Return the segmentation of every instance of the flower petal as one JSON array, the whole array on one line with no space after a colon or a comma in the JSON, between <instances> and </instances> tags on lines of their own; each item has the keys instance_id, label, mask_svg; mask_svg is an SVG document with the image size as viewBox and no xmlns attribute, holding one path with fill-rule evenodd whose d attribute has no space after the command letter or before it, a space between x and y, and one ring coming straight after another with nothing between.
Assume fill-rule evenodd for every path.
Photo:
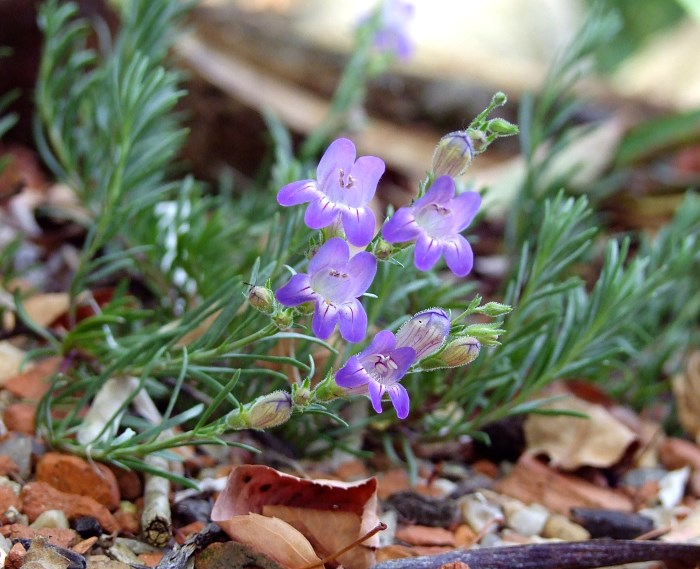
<instances>
[{"instance_id":1,"label":"flower petal","mask_svg":"<svg viewBox=\"0 0 700 569\"><path fill-rule=\"evenodd\" d=\"M428 271L436 264L442 253L443 247L442 242L432 238L425 234L421 234L416 243L414 255L414 263L417 268L422 271Z\"/></svg>"},{"instance_id":2,"label":"flower petal","mask_svg":"<svg viewBox=\"0 0 700 569\"><path fill-rule=\"evenodd\" d=\"M450 318L444 310L436 307L418 312L402 326L396 333L396 345L400 347L411 347L415 352L415 359L420 360L438 351L445 342L450 330Z\"/></svg>"},{"instance_id":3,"label":"flower petal","mask_svg":"<svg viewBox=\"0 0 700 569\"><path fill-rule=\"evenodd\" d=\"M413 207L402 207L385 223L382 229L382 235L385 240L392 243L411 241L417 238L421 231L415 220L414 210Z\"/></svg>"},{"instance_id":4,"label":"flower petal","mask_svg":"<svg viewBox=\"0 0 700 569\"><path fill-rule=\"evenodd\" d=\"M286 285L276 291L275 296L278 301L285 306L295 306L316 299L318 295L312 289L310 283L309 274L301 274L293 275Z\"/></svg>"},{"instance_id":5,"label":"flower petal","mask_svg":"<svg viewBox=\"0 0 700 569\"><path fill-rule=\"evenodd\" d=\"M369 396L373 407L376 413L382 413L381 399L383 394L386 389L384 386L373 380L368 383Z\"/></svg>"},{"instance_id":6,"label":"flower petal","mask_svg":"<svg viewBox=\"0 0 700 569\"><path fill-rule=\"evenodd\" d=\"M332 267L340 267L345 266L348 262L350 253L348 245L346 241L340 238L331 238L321 246L309 263L309 274L312 275L325 268Z\"/></svg>"},{"instance_id":7,"label":"flower petal","mask_svg":"<svg viewBox=\"0 0 700 569\"><path fill-rule=\"evenodd\" d=\"M362 207L358 208L353 208L343 209L342 214L343 227L348 241L353 245L357 247L364 247L369 244L375 234L376 222L374 214L370 207Z\"/></svg>"},{"instance_id":8,"label":"flower petal","mask_svg":"<svg viewBox=\"0 0 700 569\"><path fill-rule=\"evenodd\" d=\"M383 330L377 333L371 342L359 355L360 359L364 356L370 356L373 354L389 354L395 347L396 340L394 334L389 330Z\"/></svg>"},{"instance_id":9,"label":"flower petal","mask_svg":"<svg viewBox=\"0 0 700 569\"><path fill-rule=\"evenodd\" d=\"M317 186L316 180L301 180L286 185L280 189L277 195L277 200L280 205L285 206L293 206L308 202L316 199L322 195Z\"/></svg>"},{"instance_id":10,"label":"flower petal","mask_svg":"<svg viewBox=\"0 0 700 569\"><path fill-rule=\"evenodd\" d=\"M414 208L419 208L426 204L435 203L445 205L454 197L455 191L454 179L449 176L441 176L435 180L424 196L416 201L413 205Z\"/></svg>"},{"instance_id":11,"label":"flower petal","mask_svg":"<svg viewBox=\"0 0 700 569\"><path fill-rule=\"evenodd\" d=\"M351 207L363 207L369 204L370 200L374 197L378 183L385 170L385 165L382 159L372 156L362 156L356 161L351 170L351 175L354 181L353 187L348 189L346 204Z\"/></svg>"},{"instance_id":12,"label":"flower petal","mask_svg":"<svg viewBox=\"0 0 700 569\"><path fill-rule=\"evenodd\" d=\"M307 207L304 218L305 224L312 229L320 229L329 225L336 220L340 212L338 207L324 196L320 198L311 201Z\"/></svg>"},{"instance_id":13,"label":"flower petal","mask_svg":"<svg viewBox=\"0 0 700 569\"><path fill-rule=\"evenodd\" d=\"M396 381L400 380L406 373L410 367L416 360L416 351L410 347L401 347L392 351L391 357L397 365L398 367L392 375L392 379Z\"/></svg>"},{"instance_id":14,"label":"flower petal","mask_svg":"<svg viewBox=\"0 0 700 569\"><path fill-rule=\"evenodd\" d=\"M362 341L366 334L368 321L366 313L362 305L358 300L354 300L338 307L338 318L341 336L348 342L355 343Z\"/></svg>"},{"instance_id":15,"label":"flower petal","mask_svg":"<svg viewBox=\"0 0 700 569\"><path fill-rule=\"evenodd\" d=\"M352 293L355 298L365 293L370 286L376 274L377 268L377 259L373 254L364 251L358 253L351 258L347 264L345 270L352 276L353 291Z\"/></svg>"},{"instance_id":16,"label":"flower petal","mask_svg":"<svg viewBox=\"0 0 700 569\"><path fill-rule=\"evenodd\" d=\"M461 232L470 224L477 213L481 203L481 196L476 192L466 192L457 196L451 201L450 208L457 220L457 232Z\"/></svg>"},{"instance_id":17,"label":"flower petal","mask_svg":"<svg viewBox=\"0 0 700 569\"><path fill-rule=\"evenodd\" d=\"M464 277L472 270L474 258L472 248L465 238L458 234L445 241L443 250L446 262L451 271L458 277Z\"/></svg>"},{"instance_id":18,"label":"flower petal","mask_svg":"<svg viewBox=\"0 0 700 569\"><path fill-rule=\"evenodd\" d=\"M409 415L410 403L409 396L407 390L400 384L395 384L387 388L390 398L396 410L398 419L404 419Z\"/></svg>"},{"instance_id":19,"label":"flower petal","mask_svg":"<svg viewBox=\"0 0 700 569\"><path fill-rule=\"evenodd\" d=\"M338 320L338 310L336 306L328 303L323 300L317 300L314 314L312 320L312 329L315 335L321 339L327 339L332 333Z\"/></svg>"},{"instance_id":20,"label":"flower petal","mask_svg":"<svg viewBox=\"0 0 700 569\"><path fill-rule=\"evenodd\" d=\"M336 372L335 377L336 384L344 388L357 388L361 386L365 386L370 381L370 377L360 363L358 356L352 356L341 369Z\"/></svg>"},{"instance_id":21,"label":"flower petal","mask_svg":"<svg viewBox=\"0 0 700 569\"><path fill-rule=\"evenodd\" d=\"M355 161L356 153L355 145L348 139L344 138L340 138L331 143L321 159L317 168L317 178L320 190L324 193L329 194L328 189L331 184L337 185L339 180L339 171L343 170L346 174L349 173Z\"/></svg>"}]
</instances>

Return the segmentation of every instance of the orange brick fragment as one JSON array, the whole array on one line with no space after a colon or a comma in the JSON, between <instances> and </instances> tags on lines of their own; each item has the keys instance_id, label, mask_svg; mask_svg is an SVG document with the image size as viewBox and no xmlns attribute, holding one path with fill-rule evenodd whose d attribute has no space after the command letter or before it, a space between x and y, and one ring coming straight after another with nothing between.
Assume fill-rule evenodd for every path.
<instances>
[{"instance_id":1,"label":"orange brick fragment","mask_svg":"<svg viewBox=\"0 0 700 569\"><path fill-rule=\"evenodd\" d=\"M19 466L8 456L0 455L0 476L15 475L19 473Z\"/></svg>"},{"instance_id":2,"label":"orange brick fragment","mask_svg":"<svg viewBox=\"0 0 700 569\"><path fill-rule=\"evenodd\" d=\"M396 532L396 538L412 545L437 546L455 546L455 537L453 533L446 529L437 527L431 527L419 525L401 526Z\"/></svg>"},{"instance_id":3,"label":"orange brick fragment","mask_svg":"<svg viewBox=\"0 0 700 569\"><path fill-rule=\"evenodd\" d=\"M36 408L34 404L26 403L16 403L8 405L3 414L3 421L8 430L25 434L33 435L35 432Z\"/></svg>"},{"instance_id":4,"label":"orange brick fragment","mask_svg":"<svg viewBox=\"0 0 700 569\"><path fill-rule=\"evenodd\" d=\"M115 509L119 506L120 496L117 480L113 472L105 465L88 462L80 457L54 452L49 452L40 459L36 468L36 479L40 482L46 482L60 491L90 497L111 510Z\"/></svg>"},{"instance_id":5,"label":"orange brick fragment","mask_svg":"<svg viewBox=\"0 0 700 569\"><path fill-rule=\"evenodd\" d=\"M38 401L48 390L50 386L49 380L54 373L56 373L61 362L61 358L57 357L51 357L38 362L32 367L26 371L8 379L3 385L3 388L9 391L16 396L22 398L34 401Z\"/></svg>"},{"instance_id":6,"label":"orange brick fragment","mask_svg":"<svg viewBox=\"0 0 700 569\"><path fill-rule=\"evenodd\" d=\"M60 547L69 548L80 539L77 533L73 529L57 528L45 528L37 529L31 528L22 524L11 524L9 525L0 526L0 534L10 539L25 539L32 540L38 537L44 537L51 543Z\"/></svg>"}]
</instances>

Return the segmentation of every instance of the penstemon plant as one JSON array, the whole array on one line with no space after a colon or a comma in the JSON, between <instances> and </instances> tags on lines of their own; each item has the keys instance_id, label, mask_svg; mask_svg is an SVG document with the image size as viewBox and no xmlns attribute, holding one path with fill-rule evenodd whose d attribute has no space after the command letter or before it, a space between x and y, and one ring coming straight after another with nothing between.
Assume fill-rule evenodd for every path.
<instances>
[{"instance_id":1,"label":"penstemon plant","mask_svg":"<svg viewBox=\"0 0 700 569\"><path fill-rule=\"evenodd\" d=\"M235 197L224 191L213 197L193 178L178 179L172 166L185 134L173 109L183 94L177 72L166 68L166 55L187 5L169 0L122 1L122 27L114 41L97 52L87 46L90 29L73 4L49 0L42 7L40 20L46 39L37 89L37 141L47 166L74 190L82 205L85 240L70 287L71 308L67 330L47 331L28 319L19 293L15 298L17 313L40 340L35 355L58 354L64 361L38 411L39 431L57 448L193 484L149 460L155 456L176 461L173 447L195 444L245 445L235 433L247 429L266 429L292 422L302 448L324 438L333 447L348 427L342 417L342 402L357 396L367 399L386 434L418 433L427 439L477 434L487 421L537 410L536 390L559 378L575 375L594 377L610 364L633 356L634 316L678 276L679 267L697 262L686 219L643 259L629 261L627 241L609 243L598 283L589 292L575 272L575 264L590 257L595 230L587 200L541 190L533 170L520 197L540 227L516 217L508 245L513 267L497 300L483 303L472 275L475 257L466 232L479 220L482 196L459 180L474 160L499 138L518 134L518 127L491 114L507 100L499 92L468 127L437 140L431 170L416 185L415 199L386 215L376 213L373 201L386 167L381 157L359 156L350 134L369 81L412 51L408 29L414 9L404 0L385 0L358 24L356 46L331 102L327 120L307 137L294 158L290 135L274 117L267 116L276 159L267 184ZM536 120L545 121L558 94L551 86ZM541 137L525 132L530 158ZM648 325L658 326L669 310L657 309ZM311 420L337 425L337 430L318 427ZM107 300L95 293L96 288L109 289ZM676 251L674 259L664 262L666 249ZM548 132L547 125L536 123L537 133Z\"/></svg>"}]
</instances>

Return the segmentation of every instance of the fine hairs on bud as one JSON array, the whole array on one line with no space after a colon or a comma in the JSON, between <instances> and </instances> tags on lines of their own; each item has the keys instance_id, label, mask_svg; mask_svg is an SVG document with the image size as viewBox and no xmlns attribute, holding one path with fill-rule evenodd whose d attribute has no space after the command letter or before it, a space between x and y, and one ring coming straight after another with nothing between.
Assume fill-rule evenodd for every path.
<instances>
[{"instance_id":1,"label":"fine hairs on bud","mask_svg":"<svg viewBox=\"0 0 700 569\"><path fill-rule=\"evenodd\" d=\"M452 132L442 137L435 148L432 161L432 170L435 177L446 175L455 178L463 174L467 169L471 163L474 157L474 145L469 132L465 130Z\"/></svg>"}]
</instances>

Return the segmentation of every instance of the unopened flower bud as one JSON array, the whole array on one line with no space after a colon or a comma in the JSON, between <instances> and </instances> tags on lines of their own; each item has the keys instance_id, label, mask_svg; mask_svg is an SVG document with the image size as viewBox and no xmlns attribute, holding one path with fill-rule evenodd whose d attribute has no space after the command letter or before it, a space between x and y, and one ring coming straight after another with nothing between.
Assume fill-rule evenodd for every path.
<instances>
[{"instance_id":1,"label":"unopened flower bud","mask_svg":"<svg viewBox=\"0 0 700 569\"><path fill-rule=\"evenodd\" d=\"M251 305L252 306L265 314L272 314L274 310L274 296L271 290L262 286L251 286L248 295L248 300Z\"/></svg>"},{"instance_id":2,"label":"unopened flower bud","mask_svg":"<svg viewBox=\"0 0 700 569\"><path fill-rule=\"evenodd\" d=\"M500 92L497 92L493 95L491 104L494 106L501 106L505 105L507 101L507 97L505 93L498 91Z\"/></svg>"},{"instance_id":3,"label":"unopened flower bud","mask_svg":"<svg viewBox=\"0 0 700 569\"><path fill-rule=\"evenodd\" d=\"M374 250L374 254L377 259L382 260L387 260L392 256L393 252L393 245L385 240L380 238L375 245Z\"/></svg>"},{"instance_id":4,"label":"unopened flower bud","mask_svg":"<svg viewBox=\"0 0 700 569\"><path fill-rule=\"evenodd\" d=\"M400 328L396 334L396 348L405 347L412 347L416 353L416 362L438 351L444 343L449 333L450 327L450 318L442 308L432 308L420 312L415 315Z\"/></svg>"},{"instance_id":5,"label":"unopened flower bud","mask_svg":"<svg viewBox=\"0 0 700 569\"><path fill-rule=\"evenodd\" d=\"M271 316L272 320L275 324L280 330L286 330L290 328L293 324L293 314L291 310L287 309L282 309L277 311Z\"/></svg>"},{"instance_id":6,"label":"unopened flower bud","mask_svg":"<svg viewBox=\"0 0 700 569\"><path fill-rule=\"evenodd\" d=\"M249 428L257 429L261 430L271 428L282 424L288 421L292 413L292 399L290 394L284 391L279 390L258 398L247 406L247 421Z\"/></svg>"},{"instance_id":7,"label":"unopened flower bud","mask_svg":"<svg viewBox=\"0 0 700 569\"><path fill-rule=\"evenodd\" d=\"M461 175L466 171L474 157L474 145L470 134L466 131L457 131L443 136L438 143L435 149L432 160L432 170L435 177L446 175L455 178Z\"/></svg>"},{"instance_id":8,"label":"unopened flower bud","mask_svg":"<svg viewBox=\"0 0 700 569\"><path fill-rule=\"evenodd\" d=\"M492 132L501 136L509 136L513 135L518 134L519 130L518 126L504 119L500 118L495 118L488 121L487 126L488 130Z\"/></svg>"},{"instance_id":9,"label":"unopened flower bud","mask_svg":"<svg viewBox=\"0 0 700 569\"><path fill-rule=\"evenodd\" d=\"M468 336L466 337L458 337L448 342L442 351L434 357L427 359L420 363L423 370L430 370L457 367L467 365L474 361L478 356L480 352L480 343L476 338Z\"/></svg>"}]
</instances>

